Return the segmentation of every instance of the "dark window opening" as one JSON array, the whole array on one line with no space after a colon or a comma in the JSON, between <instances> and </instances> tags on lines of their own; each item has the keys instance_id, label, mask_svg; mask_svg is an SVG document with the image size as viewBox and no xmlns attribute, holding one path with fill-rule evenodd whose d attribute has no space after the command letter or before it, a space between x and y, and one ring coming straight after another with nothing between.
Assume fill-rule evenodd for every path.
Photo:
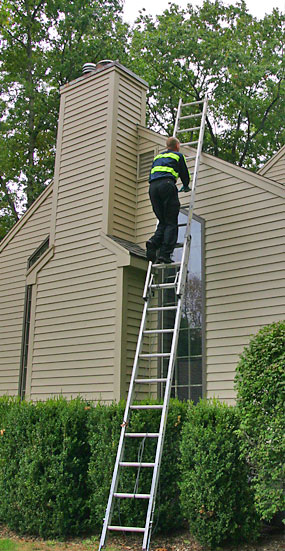
<instances>
[{"instance_id":1,"label":"dark window opening","mask_svg":"<svg viewBox=\"0 0 285 551\"><path fill-rule=\"evenodd\" d=\"M27 264L28 269L34 264L37 262L37 261L44 253L49 247L49 238L48 236L36 250L28 259L28 266Z\"/></svg>"},{"instance_id":2,"label":"dark window opening","mask_svg":"<svg viewBox=\"0 0 285 551\"><path fill-rule=\"evenodd\" d=\"M27 370L28 356L29 340L30 328L31 312L32 290L32 285L28 285L26 288L25 297L24 312L23 329L22 346L20 368L19 393L20 398L25 399L26 387Z\"/></svg>"}]
</instances>

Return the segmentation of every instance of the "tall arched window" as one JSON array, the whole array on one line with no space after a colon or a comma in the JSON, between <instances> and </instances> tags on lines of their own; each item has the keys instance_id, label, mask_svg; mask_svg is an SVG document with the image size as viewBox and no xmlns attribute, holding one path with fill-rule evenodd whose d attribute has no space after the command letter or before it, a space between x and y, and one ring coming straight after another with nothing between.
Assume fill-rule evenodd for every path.
<instances>
[{"instance_id":1,"label":"tall arched window","mask_svg":"<svg viewBox=\"0 0 285 551\"><path fill-rule=\"evenodd\" d=\"M204 339L203 335L204 315L204 300L203 285L204 281L203 266L203 220L194 214L191 229L191 245L186 287L183 306L177 354L172 386L172 396L182 400L193 400L195 404L203 394L203 359ZM173 255L175 261L181 261L184 234L187 221L187 213L184 209L180 211L179 218L179 232L177 246ZM173 327L175 311L162 311L161 327L166 328ZM164 306L175 304L176 300L175 293L171 288L164 293L163 302ZM170 343L171 336L166 333L161 338L161 349L165 351ZM167 360L162 359L160 365L160 377L166 377ZM169 281L173 280L175 269L169 266L167 274Z\"/></svg>"}]
</instances>

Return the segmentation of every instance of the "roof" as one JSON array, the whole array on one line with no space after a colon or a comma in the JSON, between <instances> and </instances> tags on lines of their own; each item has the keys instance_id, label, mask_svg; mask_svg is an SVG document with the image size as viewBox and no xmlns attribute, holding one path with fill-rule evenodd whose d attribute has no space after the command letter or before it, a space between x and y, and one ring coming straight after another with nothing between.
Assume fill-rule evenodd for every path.
<instances>
[{"instance_id":1,"label":"roof","mask_svg":"<svg viewBox=\"0 0 285 551\"><path fill-rule=\"evenodd\" d=\"M123 247L133 255L141 258L146 259L146 252L143 248L136 244L127 240L116 237L112 235L108 235L108 237L112 239L113 241L117 243Z\"/></svg>"},{"instance_id":2,"label":"roof","mask_svg":"<svg viewBox=\"0 0 285 551\"><path fill-rule=\"evenodd\" d=\"M237 178L245 181L253 185L285 199L285 189L284 185L269 178L269 177L261 175L260 173L251 171L247 169L233 164L218 157L216 157L208 153L203 152L201 162L204 162L210 166ZM143 136L156 144L160 145L165 137L158 133L141 125L138 124L138 135ZM185 153L191 151L191 153L196 153L196 149L186 146L185 148Z\"/></svg>"},{"instance_id":3,"label":"roof","mask_svg":"<svg viewBox=\"0 0 285 551\"><path fill-rule=\"evenodd\" d=\"M285 144L281 149L274 154L265 164L260 170L259 168L258 174L264 175L268 171L284 156L285 156Z\"/></svg>"}]
</instances>

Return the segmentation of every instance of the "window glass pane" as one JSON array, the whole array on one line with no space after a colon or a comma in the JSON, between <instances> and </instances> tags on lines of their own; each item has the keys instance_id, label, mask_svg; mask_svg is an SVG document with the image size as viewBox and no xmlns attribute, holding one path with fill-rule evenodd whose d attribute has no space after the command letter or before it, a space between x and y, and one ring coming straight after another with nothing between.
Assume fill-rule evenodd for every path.
<instances>
[{"instance_id":1,"label":"window glass pane","mask_svg":"<svg viewBox=\"0 0 285 551\"><path fill-rule=\"evenodd\" d=\"M202 276L202 239L201 222L193 218L191 228L191 245L185 293L180 328L176 362L171 395L183 400L191 399L196 403L202 395ZM178 303L173 289L161 291L160 303L167 307ZM173 328L176 311L163 311L161 328ZM172 335L167 333L161 337L161 349L165 352L170 351ZM165 282L171 282L175 276L177 269L168 267L162 275ZM183 243L186 226L179 226L177 244ZM178 247L174 250L173 257L174 261L181 261L182 255L182 248ZM179 224L187 224L187 213L179 212ZM163 372L165 377L167 361L165 362Z\"/></svg>"},{"instance_id":2,"label":"window glass pane","mask_svg":"<svg viewBox=\"0 0 285 551\"><path fill-rule=\"evenodd\" d=\"M191 373L190 377L191 381L191 385L202 385L202 357L198 358L192 358L191 356L190 361L190 373Z\"/></svg>"},{"instance_id":3,"label":"window glass pane","mask_svg":"<svg viewBox=\"0 0 285 551\"><path fill-rule=\"evenodd\" d=\"M190 400L191 400L196 404L198 403L200 398L202 398L202 386L199 386L195 387L191 387L190 396Z\"/></svg>"}]
</instances>

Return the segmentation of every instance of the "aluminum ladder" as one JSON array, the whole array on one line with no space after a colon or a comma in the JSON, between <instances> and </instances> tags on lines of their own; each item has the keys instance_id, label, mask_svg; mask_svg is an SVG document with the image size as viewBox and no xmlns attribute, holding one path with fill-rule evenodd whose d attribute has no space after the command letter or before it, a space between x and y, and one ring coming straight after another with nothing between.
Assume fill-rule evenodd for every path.
<instances>
[{"instance_id":1,"label":"aluminum ladder","mask_svg":"<svg viewBox=\"0 0 285 551\"><path fill-rule=\"evenodd\" d=\"M199 132L198 140L182 143L181 147L186 146L198 145L194 156L186 156L186 160L196 159L192 180L191 195L183 245L181 261L168 265L149 262L143 294L144 306L135 355L127 400L126 404L110 490L99 547L99 551L104 548L108 531L143 533L142 550L149 551L155 505L163 447L171 388L178 342L184 292L190 252L191 236L191 223L193 215L194 199L203 141L207 108L207 98L199 101L183 104L180 98L178 107L174 131L174 135L183 132ZM144 527L124 526L116 526L111 524L114 505L116 499L140 499L148 501L148 505ZM117 492L120 469L130 468L140 468L153 469L150 493L129 493ZM154 462L132 462L124 461L124 452L126 440L130 438L134 439L151 438L157 440L155 458ZM157 409L161 411L159 431L155 433L140 433L130 432L129 427L133 410L149 410ZM139 385L154 384L165 384L163 404L138 404L134 403L135 390ZM140 365L140 360L149 358L168 358L167 377L145 378L139 377ZM172 334L170 351L166 353L162 351L146 354L142 352L144 336L154 334L161 335L167 332ZM162 312L168 310L176 310L173 329L146 329L147 319L150 314ZM174 289L178 303L174 306L149 306L157 290ZM173 282L156 282L157 275L162 274L169 268L176 268L176 274ZM184 129L180 127L180 121L194 118L201 118L199 126ZM182 108L199 108L197 113L181 116Z\"/></svg>"}]
</instances>

